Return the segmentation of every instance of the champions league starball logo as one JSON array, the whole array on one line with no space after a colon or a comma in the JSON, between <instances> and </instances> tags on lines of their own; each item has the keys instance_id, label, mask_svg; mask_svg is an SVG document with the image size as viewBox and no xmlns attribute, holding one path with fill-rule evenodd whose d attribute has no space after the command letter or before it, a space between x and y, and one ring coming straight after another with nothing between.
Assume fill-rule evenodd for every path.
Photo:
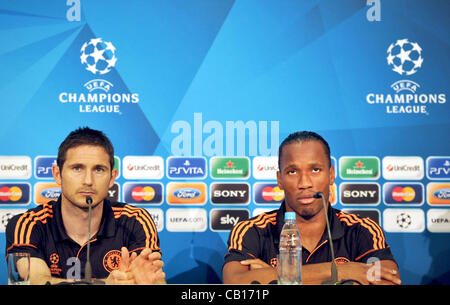
<instances>
[{"instance_id":1,"label":"champions league starball logo","mask_svg":"<svg viewBox=\"0 0 450 305\"><path fill-rule=\"evenodd\" d=\"M396 72L401 75L411 75L417 72L418 69L422 67L423 59L421 55L422 49L417 42L411 42L407 39L400 39L390 45L387 50L387 62L389 66L392 66L392 70Z\"/></svg>"},{"instance_id":2,"label":"champions league starball logo","mask_svg":"<svg viewBox=\"0 0 450 305\"><path fill-rule=\"evenodd\" d=\"M396 93L374 92L366 94L366 103L373 105L383 105L387 114L401 114L412 115L416 114L429 115L429 109L438 105L446 103L446 97L445 93L419 93L420 84L410 79L400 79L389 85ZM416 42L411 41L407 38L403 38L389 44L386 53L386 62L388 67L401 76L410 77L416 73L422 68L424 60L422 52L422 47Z\"/></svg>"},{"instance_id":3,"label":"champions league starball logo","mask_svg":"<svg viewBox=\"0 0 450 305\"><path fill-rule=\"evenodd\" d=\"M135 104L139 103L139 93L131 93L125 88L113 85L113 81L117 80L117 73L112 73L107 75L115 66L117 61L116 52L116 48L110 41L106 41L101 38L92 38L82 44L80 48L80 60L82 67L96 76L100 76L102 78L94 78L86 82L83 86L88 92L61 92L59 95L59 101L64 104L76 104L80 113L109 113L122 114L121 107L126 104Z\"/></svg>"},{"instance_id":4,"label":"champions league starball logo","mask_svg":"<svg viewBox=\"0 0 450 305\"><path fill-rule=\"evenodd\" d=\"M89 42L85 42L81 48L81 57L80 55L81 62L85 67L86 69L94 74L98 74L102 75L108 73L115 65L117 61L115 54L115 49L114 45L110 42L101 40L103 38L94 38L89 40Z\"/></svg>"}]
</instances>

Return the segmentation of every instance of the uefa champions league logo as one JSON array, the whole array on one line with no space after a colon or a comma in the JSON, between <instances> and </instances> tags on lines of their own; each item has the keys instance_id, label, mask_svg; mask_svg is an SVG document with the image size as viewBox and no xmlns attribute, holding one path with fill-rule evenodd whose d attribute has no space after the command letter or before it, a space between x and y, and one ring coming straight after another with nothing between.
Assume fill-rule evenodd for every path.
<instances>
[{"instance_id":1,"label":"uefa champions league logo","mask_svg":"<svg viewBox=\"0 0 450 305\"><path fill-rule=\"evenodd\" d=\"M421 54L422 53L422 49L417 42L411 42L407 39L401 39L391 44L387 50L388 55L387 58L387 62L389 66L392 66L392 70L396 72L401 75L411 75L417 72L418 69L421 68L423 61Z\"/></svg>"},{"instance_id":2,"label":"uefa champions league logo","mask_svg":"<svg viewBox=\"0 0 450 305\"><path fill-rule=\"evenodd\" d=\"M409 78L414 74L422 67L424 60L422 56L422 48L417 42L409 41L406 37L390 44L386 51L386 55L387 65L391 67L393 71L402 76L402 79L396 81L390 86L395 92L394 94L383 92L371 92L366 95L366 103L373 105L383 105L387 114L395 114L416 115L418 114L429 115L429 109L434 108L446 103L446 94L437 92L423 93L418 92L422 85ZM401 223L407 225L406 217Z\"/></svg>"},{"instance_id":3,"label":"uefa champions league logo","mask_svg":"<svg viewBox=\"0 0 450 305\"><path fill-rule=\"evenodd\" d=\"M85 42L81 48L81 57L80 55L81 62L85 67L86 69L94 74L98 74L102 75L108 73L115 66L117 59L115 55L115 49L114 45L110 42L101 40L103 38L94 38L89 40L89 42Z\"/></svg>"},{"instance_id":4,"label":"uefa champions league logo","mask_svg":"<svg viewBox=\"0 0 450 305\"><path fill-rule=\"evenodd\" d=\"M117 58L115 54L116 48L111 42L105 41L101 38L91 38L82 45L80 51L81 64L89 71L97 77L86 82L83 86L88 92L70 92L64 91L59 93L59 103L77 105L80 113L109 113L122 114L121 107L125 105L135 104L139 103L139 93L135 93L129 92L126 88L122 88L113 84L114 79L118 77L114 75L106 76L116 64ZM102 78L96 76L100 74ZM104 77L108 79L102 79Z\"/></svg>"}]
</instances>

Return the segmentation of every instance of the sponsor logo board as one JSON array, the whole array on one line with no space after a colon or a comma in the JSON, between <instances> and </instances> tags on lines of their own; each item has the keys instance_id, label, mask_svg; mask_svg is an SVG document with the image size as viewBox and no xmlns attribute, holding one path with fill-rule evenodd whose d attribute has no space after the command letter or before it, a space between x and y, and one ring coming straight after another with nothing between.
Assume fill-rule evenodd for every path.
<instances>
[{"instance_id":1,"label":"sponsor logo board","mask_svg":"<svg viewBox=\"0 0 450 305\"><path fill-rule=\"evenodd\" d=\"M126 182L123 186L123 195L124 201L128 203L141 204L154 204L158 205L163 203L163 187L162 183L146 183L130 182Z\"/></svg>"},{"instance_id":2,"label":"sponsor logo board","mask_svg":"<svg viewBox=\"0 0 450 305\"><path fill-rule=\"evenodd\" d=\"M212 183L210 186L210 199L211 203L216 204L248 204L250 200L250 185L247 183Z\"/></svg>"},{"instance_id":3,"label":"sponsor logo board","mask_svg":"<svg viewBox=\"0 0 450 305\"><path fill-rule=\"evenodd\" d=\"M374 180L379 178L380 174L380 162L378 157L363 156L359 157L355 157L341 157L339 160L339 171L341 179L370 179Z\"/></svg>"},{"instance_id":4,"label":"sponsor logo board","mask_svg":"<svg viewBox=\"0 0 450 305\"><path fill-rule=\"evenodd\" d=\"M432 182L427 184L427 200L430 205L441 205L439 206L446 205L450 205L450 183L442 183Z\"/></svg>"},{"instance_id":5,"label":"sponsor logo board","mask_svg":"<svg viewBox=\"0 0 450 305\"><path fill-rule=\"evenodd\" d=\"M342 204L347 204L356 205L360 204L369 205L376 205L380 203L380 187L378 183L340 183L340 199Z\"/></svg>"},{"instance_id":6,"label":"sponsor logo board","mask_svg":"<svg viewBox=\"0 0 450 305\"><path fill-rule=\"evenodd\" d=\"M387 180L421 180L424 176L424 166L423 159L420 157L406 156L408 157L394 157L388 156L383 158L382 162L383 166L383 178Z\"/></svg>"},{"instance_id":7,"label":"sponsor logo board","mask_svg":"<svg viewBox=\"0 0 450 305\"><path fill-rule=\"evenodd\" d=\"M0 206L5 205L12 205L21 204L25 205L31 203L31 185L28 183L22 183L6 182L4 183L0 183Z\"/></svg>"},{"instance_id":8,"label":"sponsor logo board","mask_svg":"<svg viewBox=\"0 0 450 305\"><path fill-rule=\"evenodd\" d=\"M429 209L427 212L427 227L428 231L435 233L446 233L450 232L450 209Z\"/></svg>"},{"instance_id":9,"label":"sponsor logo board","mask_svg":"<svg viewBox=\"0 0 450 305\"><path fill-rule=\"evenodd\" d=\"M32 169L32 165L31 158L27 156L0 156L0 179L28 179L31 177Z\"/></svg>"},{"instance_id":10,"label":"sponsor logo board","mask_svg":"<svg viewBox=\"0 0 450 305\"><path fill-rule=\"evenodd\" d=\"M167 166L167 177L173 179L204 179L207 174L206 162L206 158L202 157L188 157L190 158L182 157L170 157L166 160Z\"/></svg>"},{"instance_id":11,"label":"sponsor logo board","mask_svg":"<svg viewBox=\"0 0 450 305\"><path fill-rule=\"evenodd\" d=\"M443 157L441 156L431 156L426 159L426 175L428 179L433 180L450 180L450 156Z\"/></svg>"},{"instance_id":12,"label":"sponsor logo board","mask_svg":"<svg viewBox=\"0 0 450 305\"><path fill-rule=\"evenodd\" d=\"M39 156L35 158L34 163L34 174L37 179L53 179L52 170L52 166L57 164L56 161L56 156Z\"/></svg>"},{"instance_id":13,"label":"sponsor logo board","mask_svg":"<svg viewBox=\"0 0 450 305\"><path fill-rule=\"evenodd\" d=\"M278 179L276 174L278 170L278 156L270 156L266 157L260 156L258 156L253 158L253 162L252 166L253 170L253 176L255 179L266 180L274 180Z\"/></svg>"},{"instance_id":14,"label":"sponsor logo board","mask_svg":"<svg viewBox=\"0 0 450 305\"><path fill-rule=\"evenodd\" d=\"M21 214L27 211L26 209L0 209L0 233L4 233L6 229L6 227L9 221L12 217L16 215Z\"/></svg>"},{"instance_id":15,"label":"sponsor logo board","mask_svg":"<svg viewBox=\"0 0 450 305\"><path fill-rule=\"evenodd\" d=\"M53 183L37 182L34 186L34 202L39 205L42 204L47 203L50 201L56 201L60 195L61 193L61 189L59 184Z\"/></svg>"},{"instance_id":16,"label":"sponsor logo board","mask_svg":"<svg viewBox=\"0 0 450 305\"><path fill-rule=\"evenodd\" d=\"M386 232L400 233L404 232L419 233L424 231L425 227L425 217L423 209L406 209L388 208L383 211L383 227Z\"/></svg>"},{"instance_id":17,"label":"sponsor logo board","mask_svg":"<svg viewBox=\"0 0 450 305\"><path fill-rule=\"evenodd\" d=\"M202 232L206 231L207 227L207 214L205 209L191 208L171 208L166 211L166 229L170 232Z\"/></svg>"},{"instance_id":18,"label":"sponsor logo board","mask_svg":"<svg viewBox=\"0 0 450 305\"><path fill-rule=\"evenodd\" d=\"M278 204L282 202L284 198L284 191L280 189L277 183L268 183L258 182L253 185L254 191L254 202L257 204Z\"/></svg>"},{"instance_id":19,"label":"sponsor logo board","mask_svg":"<svg viewBox=\"0 0 450 305\"><path fill-rule=\"evenodd\" d=\"M385 183L383 186L383 192L384 202L388 205L422 205L424 202L424 187L422 183L414 183Z\"/></svg>"},{"instance_id":20,"label":"sponsor logo board","mask_svg":"<svg viewBox=\"0 0 450 305\"><path fill-rule=\"evenodd\" d=\"M206 192L207 194L206 184L198 182L186 183L171 182L167 184L167 203L172 204L182 204L186 205L190 204L201 205L205 204L207 199Z\"/></svg>"},{"instance_id":21,"label":"sponsor logo board","mask_svg":"<svg viewBox=\"0 0 450 305\"><path fill-rule=\"evenodd\" d=\"M239 221L245 220L249 218L249 211L246 209L212 209L210 212L210 229L213 231L228 231L232 229Z\"/></svg>"},{"instance_id":22,"label":"sponsor logo board","mask_svg":"<svg viewBox=\"0 0 450 305\"><path fill-rule=\"evenodd\" d=\"M161 179L164 175L164 161L162 157L158 156L125 156L122 161L123 161L123 177L126 179Z\"/></svg>"},{"instance_id":23,"label":"sponsor logo board","mask_svg":"<svg viewBox=\"0 0 450 305\"><path fill-rule=\"evenodd\" d=\"M210 160L210 174L212 178L217 179L248 179L250 174L250 161L248 157L212 157Z\"/></svg>"}]
</instances>

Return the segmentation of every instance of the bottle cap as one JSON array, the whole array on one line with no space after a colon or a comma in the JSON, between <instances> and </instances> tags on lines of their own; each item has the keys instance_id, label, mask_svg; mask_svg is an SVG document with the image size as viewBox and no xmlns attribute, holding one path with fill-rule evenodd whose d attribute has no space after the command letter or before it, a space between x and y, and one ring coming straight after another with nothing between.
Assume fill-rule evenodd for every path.
<instances>
[{"instance_id":1,"label":"bottle cap","mask_svg":"<svg viewBox=\"0 0 450 305\"><path fill-rule=\"evenodd\" d=\"M285 220L296 220L296 216L295 212L285 212Z\"/></svg>"}]
</instances>

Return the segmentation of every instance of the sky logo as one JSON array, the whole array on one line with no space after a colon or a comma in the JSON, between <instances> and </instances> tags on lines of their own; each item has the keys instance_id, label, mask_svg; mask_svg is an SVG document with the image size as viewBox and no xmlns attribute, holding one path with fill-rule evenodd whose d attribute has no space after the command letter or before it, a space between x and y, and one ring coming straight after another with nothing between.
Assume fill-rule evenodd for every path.
<instances>
[{"instance_id":1,"label":"sky logo","mask_svg":"<svg viewBox=\"0 0 450 305\"><path fill-rule=\"evenodd\" d=\"M191 157L187 158L183 157L169 157L167 160L167 177L174 179L183 179L187 178L192 179L203 179L207 176L206 169L206 158L202 157Z\"/></svg>"}]
</instances>

